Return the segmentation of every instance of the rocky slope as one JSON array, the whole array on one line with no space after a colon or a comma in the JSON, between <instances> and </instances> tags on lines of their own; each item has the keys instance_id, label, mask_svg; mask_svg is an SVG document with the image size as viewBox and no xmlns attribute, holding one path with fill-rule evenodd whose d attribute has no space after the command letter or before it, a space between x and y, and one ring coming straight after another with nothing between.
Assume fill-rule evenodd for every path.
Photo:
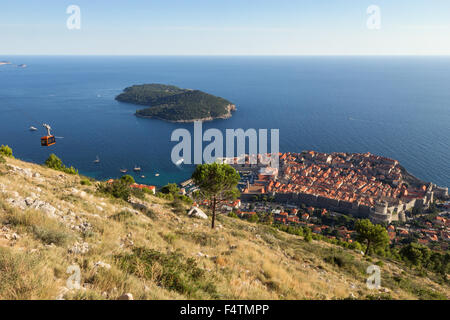
<instances>
[{"instance_id":1,"label":"rocky slope","mask_svg":"<svg viewBox=\"0 0 450 320\"><path fill-rule=\"evenodd\" d=\"M253 224L222 216L218 217L219 227L211 232L208 220L189 218L186 213L188 207L181 208L168 201L147 195L145 200L131 199L130 203L97 193L94 181L90 186L78 176L69 175L40 166L8 158L6 163L0 164L0 299L128 299L132 296L136 299L303 299L384 298L405 299L450 297L448 287L432 280L433 276L417 275L400 264L384 260L381 264L382 288L374 290L366 288L366 267L379 260L374 258L370 261L358 253L320 242L306 242L301 238L278 231L263 225Z\"/></svg>"}]
</instances>

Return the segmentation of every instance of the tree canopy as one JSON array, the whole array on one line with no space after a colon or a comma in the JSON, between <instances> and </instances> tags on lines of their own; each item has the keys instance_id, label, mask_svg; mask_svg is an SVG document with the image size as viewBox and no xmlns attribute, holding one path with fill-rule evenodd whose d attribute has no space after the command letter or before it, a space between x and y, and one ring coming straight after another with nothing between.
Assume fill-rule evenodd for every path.
<instances>
[{"instance_id":1,"label":"tree canopy","mask_svg":"<svg viewBox=\"0 0 450 320\"><path fill-rule=\"evenodd\" d=\"M219 201L235 199L239 194L237 187L240 177L234 168L227 164L211 163L213 164L206 164L198 165L192 176L193 181L200 190L200 195L205 198L210 200L212 212L212 228L216 227L215 226L216 208Z\"/></svg>"},{"instance_id":2,"label":"tree canopy","mask_svg":"<svg viewBox=\"0 0 450 320\"><path fill-rule=\"evenodd\" d=\"M170 194L175 195L179 193L180 189L175 183L170 183L165 186L161 188L160 192L166 194Z\"/></svg>"},{"instance_id":3,"label":"tree canopy","mask_svg":"<svg viewBox=\"0 0 450 320\"><path fill-rule=\"evenodd\" d=\"M130 175L125 175L121 177L120 180L129 185L131 185L135 183L135 179Z\"/></svg>"},{"instance_id":4,"label":"tree canopy","mask_svg":"<svg viewBox=\"0 0 450 320\"><path fill-rule=\"evenodd\" d=\"M421 266L425 264L430 259L431 255L431 250L428 248L422 245L415 243L410 243L400 249L400 255L408 262L412 265L417 266Z\"/></svg>"},{"instance_id":5,"label":"tree canopy","mask_svg":"<svg viewBox=\"0 0 450 320\"><path fill-rule=\"evenodd\" d=\"M358 234L357 238L361 243L366 243L367 247L364 255L369 254L371 249L384 248L389 245L389 236L386 229L382 225L376 224L375 225L368 219L364 219L362 220L357 220L355 223L355 229Z\"/></svg>"},{"instance_id":6,"label":"tree canopy","mask_svg":"<svg viewBox=\"0 0 450 320\"><path fill-rule=\"evenodd\" d=\"M2 155L8 157L13 157L13 152L11 148L7 145L1 145L0 150L0 155Z\"/></svg>"},{"instance_id":7,"label":"tree canopy","mask_svg":"<svg viewBox=\"0 0 450 320\"><path fill-rule=\"evenodd\" d=\"M72 167L67 167L63 164L62 160L55 155L56 154L51 154L47 160L45 161L45 165L49 168L60 171L70 174L78 174L78 170L71 166Z\"/></svg>"}]
</instances>

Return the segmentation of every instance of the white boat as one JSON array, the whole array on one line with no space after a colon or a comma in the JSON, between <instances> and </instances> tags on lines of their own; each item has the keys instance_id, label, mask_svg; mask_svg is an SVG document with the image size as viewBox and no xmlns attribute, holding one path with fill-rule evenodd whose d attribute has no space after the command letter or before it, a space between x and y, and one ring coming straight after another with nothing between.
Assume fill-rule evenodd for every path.
<instances>
[{"instance_id":1,"label":"white boat","mask_svg":"<svg viewBox=\"0 0 450 320\"><path fill-rule=\"evenodd\" d=\"M37 131L38 129L36 127L32 126L28 129L31 131Z\"/></svg>"},{"instance_id":2,"label":"white boat","mask_svg":"<svg viewBox=\"0 0 450 320\"><path fill-rule=\"evenodd\" d=\"M155 176L158 177L161 175L158 173L156 173Z\"/></svg>"},{"instance_id":3,"label":"white boat","mask_svg":"<svg viewBox=\"0 0 450 320\"><path fill-rule=\"evenodd\" d=\"M98 156L97 156L95 161L94 159L94 163L100 163L100 160Z\"/></svg>"},{"instance_id":4,"label":"white boat","mask_svg":"<svg viewBox=\"0 0 450 320\"><path fill-rule=\"evenodd\" d=\"M180 166L182 163L183 165L184 159L182 158L175 163L177 166Z\"/></svg>"},{"instance_id":5,"label":"white boat","mask_svg":"<svg viewBox=\"0 0 450 320\"><path fill-rule=\"evenodd\" d=\"M133 170L136 172L138 172L142 170L141 167L135 166Z\"/></svg>"},{"instance_id":6,"label":"white boat","mask_svg":"<svg viewBox=\"0 0 450 320\"><path fill-rule=\"evenodd\" d=\"M142 175L141 178L144 179L145 179L145 175Z\"/></svg>"},{"instance_id":7,"label":"white boat","mask_svg":"<svg viewBox=\"0 0 450 320\"><path fill-rule=\"evenodd\" d=\"M120 169L120 172L122 173L126 173L129 171L126 169Z\"/></svg>"}]
</instances>

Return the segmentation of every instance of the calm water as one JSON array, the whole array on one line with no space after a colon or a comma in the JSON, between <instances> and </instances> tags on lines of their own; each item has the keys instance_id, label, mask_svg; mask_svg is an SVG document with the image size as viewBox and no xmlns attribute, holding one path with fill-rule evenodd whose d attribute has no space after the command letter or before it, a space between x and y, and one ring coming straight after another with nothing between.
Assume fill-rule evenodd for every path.
<instances>
[{"instance_id":1,"label":"calm water","mask_svg":"<svg viewBox=\"0 0 450 320\"><path fill-rule=\"evenodd\" d=\"M160 185L189 178L193 167L178 168L170 162L170 153L174 143L169 142L173 129L184 127L192 130L192 124L174 124L156 120L140 119L133 116L136 106L118 103L113 98L129 85L145 83L163 83L202 90L225 98L235 103L239 109L231 119L205 123L203 128L280 128L280 151L299 151L307 149L322 151L370 152L398 159L409 171L422 179L450 187L450 58L421 58L321 57L284 58L122 57L17 57L0 57L18 64L25 63L29 68L22 69L11 66L0 66L0 143L12 146L17 157L42 164L51 152L56 153L66 164L75 166L84 174L101 179L120 176L119 168L132 169L135 164L141 166L147 178L138 180L145 183ZM40 147L40 138L44 132L42 122L51 124L58 139L57 144L49 149ZM101 160L99 166L92 163L98 154ZM31 125L39 128L38 132L27 131Z\"/></svg>"}]
</instances>

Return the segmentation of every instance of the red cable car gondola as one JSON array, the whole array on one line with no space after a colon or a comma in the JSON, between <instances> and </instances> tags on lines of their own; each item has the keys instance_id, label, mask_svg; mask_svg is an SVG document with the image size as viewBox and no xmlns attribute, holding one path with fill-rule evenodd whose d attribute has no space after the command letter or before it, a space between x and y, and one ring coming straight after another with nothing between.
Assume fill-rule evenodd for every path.
<instances>
[{"instance_id":1,"label":"red cable car gondola","mask_svg":"<svg viewBox=\"0 0 450 320\"><path fill-rule=\"evenodd\" d=\"M46 136L41 138L41 146L47 146L45 147L51 146L57 143L56 142L56 141L54 136Z\"/></svg>"},{"instance_id":2,"label":"red cable car gondola","mask_svg":"<svg viewBox=\"0 0 450 320\"><path fill-rule=\"evenodd\" d=\"M41 140L41 146L48 147L53 145L57 143L56 142L55 136L51 135L51 127L47 124L43 124L43 127L47 129L47 136L42 137Z\"/></svg>"}]
</instances>

